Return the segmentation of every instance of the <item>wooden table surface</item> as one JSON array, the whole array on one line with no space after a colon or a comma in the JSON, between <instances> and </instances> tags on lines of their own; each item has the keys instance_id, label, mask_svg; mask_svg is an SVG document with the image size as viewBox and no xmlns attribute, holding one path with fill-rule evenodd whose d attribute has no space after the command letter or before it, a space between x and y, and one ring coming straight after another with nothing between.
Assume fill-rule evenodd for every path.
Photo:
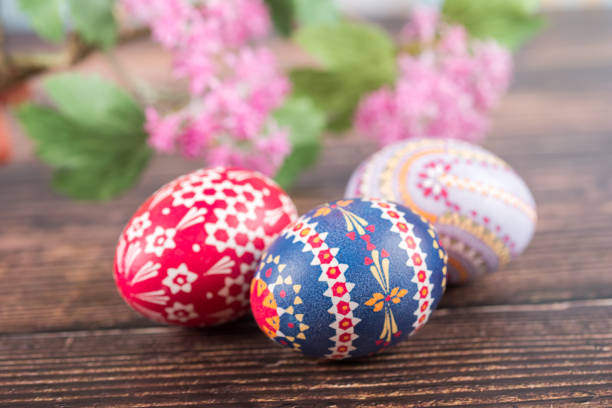
<instances>
[{"instance_id":1,"label":"wooden table surface","mask_svg":"<svg viewBox=\"0 0 612 408\"><path fill-rule=\"evenodd\" d=\"M367 360L342 362L311 361L271 343L249 318L211 330L190 330L156 325L132 312L116 292L112 276L113 251L120 230L140 203L161 184L199 165L176 158L157 158L137 188L118 200L102 204L74 203L53 193L48 186L50 171L26 153L0 172L0 406L59 407L292 406L545 407L612 407L612 12L596 11L550 15L547 29L518 55L516 82L494 118L494 129L484 145L512 164L532 188L540 211L537 232L525 255L504 269L471 285L449 290L431 321L422 331L393 349ZM292 193L301 213L326 200L339 199L351 171L374 147L351 137L330 142L318 166L305 174Z\"/></svg>"}]
</instances>

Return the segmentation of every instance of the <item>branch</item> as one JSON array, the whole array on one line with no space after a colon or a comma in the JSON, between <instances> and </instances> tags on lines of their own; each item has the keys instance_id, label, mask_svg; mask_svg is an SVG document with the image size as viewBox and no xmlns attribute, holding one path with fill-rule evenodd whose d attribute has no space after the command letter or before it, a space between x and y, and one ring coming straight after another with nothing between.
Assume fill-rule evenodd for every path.
<instances>
[{"instance_id":1,"label":"branch","mask_svg":"<svg viewBox=\"0 0 612 408\"><path fill-rule=\"evenodd\" d=\"M7 77L12 69L12 62L10 56L8 52L7 45L6 36L3 24L0 15L0 74Z\"/></svg>"},{"instance_id":2,"label":"branch","mask_svg":"<svg viewBox=\"0 0 612 408\"><path fill-rule=\"evenodd\" d=\"M0 76L0 94L18 83L26 80L33 76L49 70L56 70L66 68L71 66L86 58L95 48L88 45L83 42L78 35L70 35L66 46L58 52L43 52L23 54L6 55L11 63L10 68L7 73ZM132 30L122 34L119 38L118 43L125 43L141 37L149 32L146 30ZM0 72L4 72L2 69L2 61L0 61Z\"/></svg>"}]
</instances>

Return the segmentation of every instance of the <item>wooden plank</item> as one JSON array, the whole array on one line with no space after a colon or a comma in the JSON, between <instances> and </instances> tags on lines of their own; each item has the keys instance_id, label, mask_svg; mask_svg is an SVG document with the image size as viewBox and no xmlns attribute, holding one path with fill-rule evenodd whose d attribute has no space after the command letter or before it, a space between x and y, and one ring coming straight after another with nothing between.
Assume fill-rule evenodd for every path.
<instances>
[{"instance_id":1,"label":"wooden plank","mask_svg":"<svg viewBox=\"0 0 612 408\"><path fill-rule=\"evenodd\" d=\"M37 407L55 405L66 407L79 406L113 407L160 406L371 406L468 407L489 406L492 400L503 406L567 407L572 406L607 407L612 400L612 299L539 305L479 307L439 311L422 331L393 349L372 358L341 363L305 359L289 350L277 347L264 336L250 319L210 330L189 330L170 327L46 333L30 335L4 335L0 344L0 405Z\"/></svg>"}]
</instances>

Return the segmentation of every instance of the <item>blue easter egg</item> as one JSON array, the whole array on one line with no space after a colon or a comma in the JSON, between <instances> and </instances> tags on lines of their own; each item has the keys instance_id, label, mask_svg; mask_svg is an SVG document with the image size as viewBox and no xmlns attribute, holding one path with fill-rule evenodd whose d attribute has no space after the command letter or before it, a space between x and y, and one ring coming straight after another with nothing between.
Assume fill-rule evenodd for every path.
<instances>
[{"instance_id":1,"label":"blue easter egg","mask_svg":"<svg viewBox=\"0 0 612 408\"><path fill-rule=\"evenodd\" d=\"M341 359L369 355L396 344L403 338L411 335L425 324L441 298L446 286L446 255L432 226L424 218L401 205L378 199L347 199L324 204L304 215L282 233L265 252L251 286L251 307L256 321L264 333L277 342L309 356Z\"/></svg>"}]
</instances>

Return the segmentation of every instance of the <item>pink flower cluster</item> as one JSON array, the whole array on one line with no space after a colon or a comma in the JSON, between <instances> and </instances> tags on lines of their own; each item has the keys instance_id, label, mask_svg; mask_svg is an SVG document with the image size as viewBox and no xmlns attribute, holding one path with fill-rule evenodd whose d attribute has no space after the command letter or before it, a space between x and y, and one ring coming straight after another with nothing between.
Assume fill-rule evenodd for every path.
<instances>
[{"instance_id":1,"label":"pink flower cluster","mask_svg":"<svg viewBox=\"0 0 612 408\"><path fill-rule=\"evenodd\" d=\"M189 0L122 0L123 5L130 15L150 26L153 38L172 52L174 60L174 73L179 78L186 78L189 82L191 97L189 103L180 110L162 115L154 106L146 109L146 129L150 136L149 144L160 152L173 152L178 149L185 157L202 157L210 167L216 165L234 166L258 170L268 175L274 175L290 151L290 145L286 131L278 126L271 116L272 111L281 106L290 90L289 81L280 70L274 55L265 47L253 45L254 41L268 34L271 26L267 9L261 0L207 0L194 2Z\"/></svg>"},{"instance_id":2,"label":"pink flower cluster","mask_svg":"<svg viewBox=\"0 0 612 408\"><path fill-rule=\"evenodd\" d=\"M513 61L509 51L493 40L484 41L470 40L463 26L447 24L441 21L437 10L428 8L415 9L412 20L402 31L402 51L398 58L398 79L393 89L386 87L367 95L361 102L356 115L356 126L363 133L373 138L383 146L399 140L421 137L449 138L478 141L484 137L489 125L489 114L507 90L513 72Z\"/></svg>"}]
</instances>

